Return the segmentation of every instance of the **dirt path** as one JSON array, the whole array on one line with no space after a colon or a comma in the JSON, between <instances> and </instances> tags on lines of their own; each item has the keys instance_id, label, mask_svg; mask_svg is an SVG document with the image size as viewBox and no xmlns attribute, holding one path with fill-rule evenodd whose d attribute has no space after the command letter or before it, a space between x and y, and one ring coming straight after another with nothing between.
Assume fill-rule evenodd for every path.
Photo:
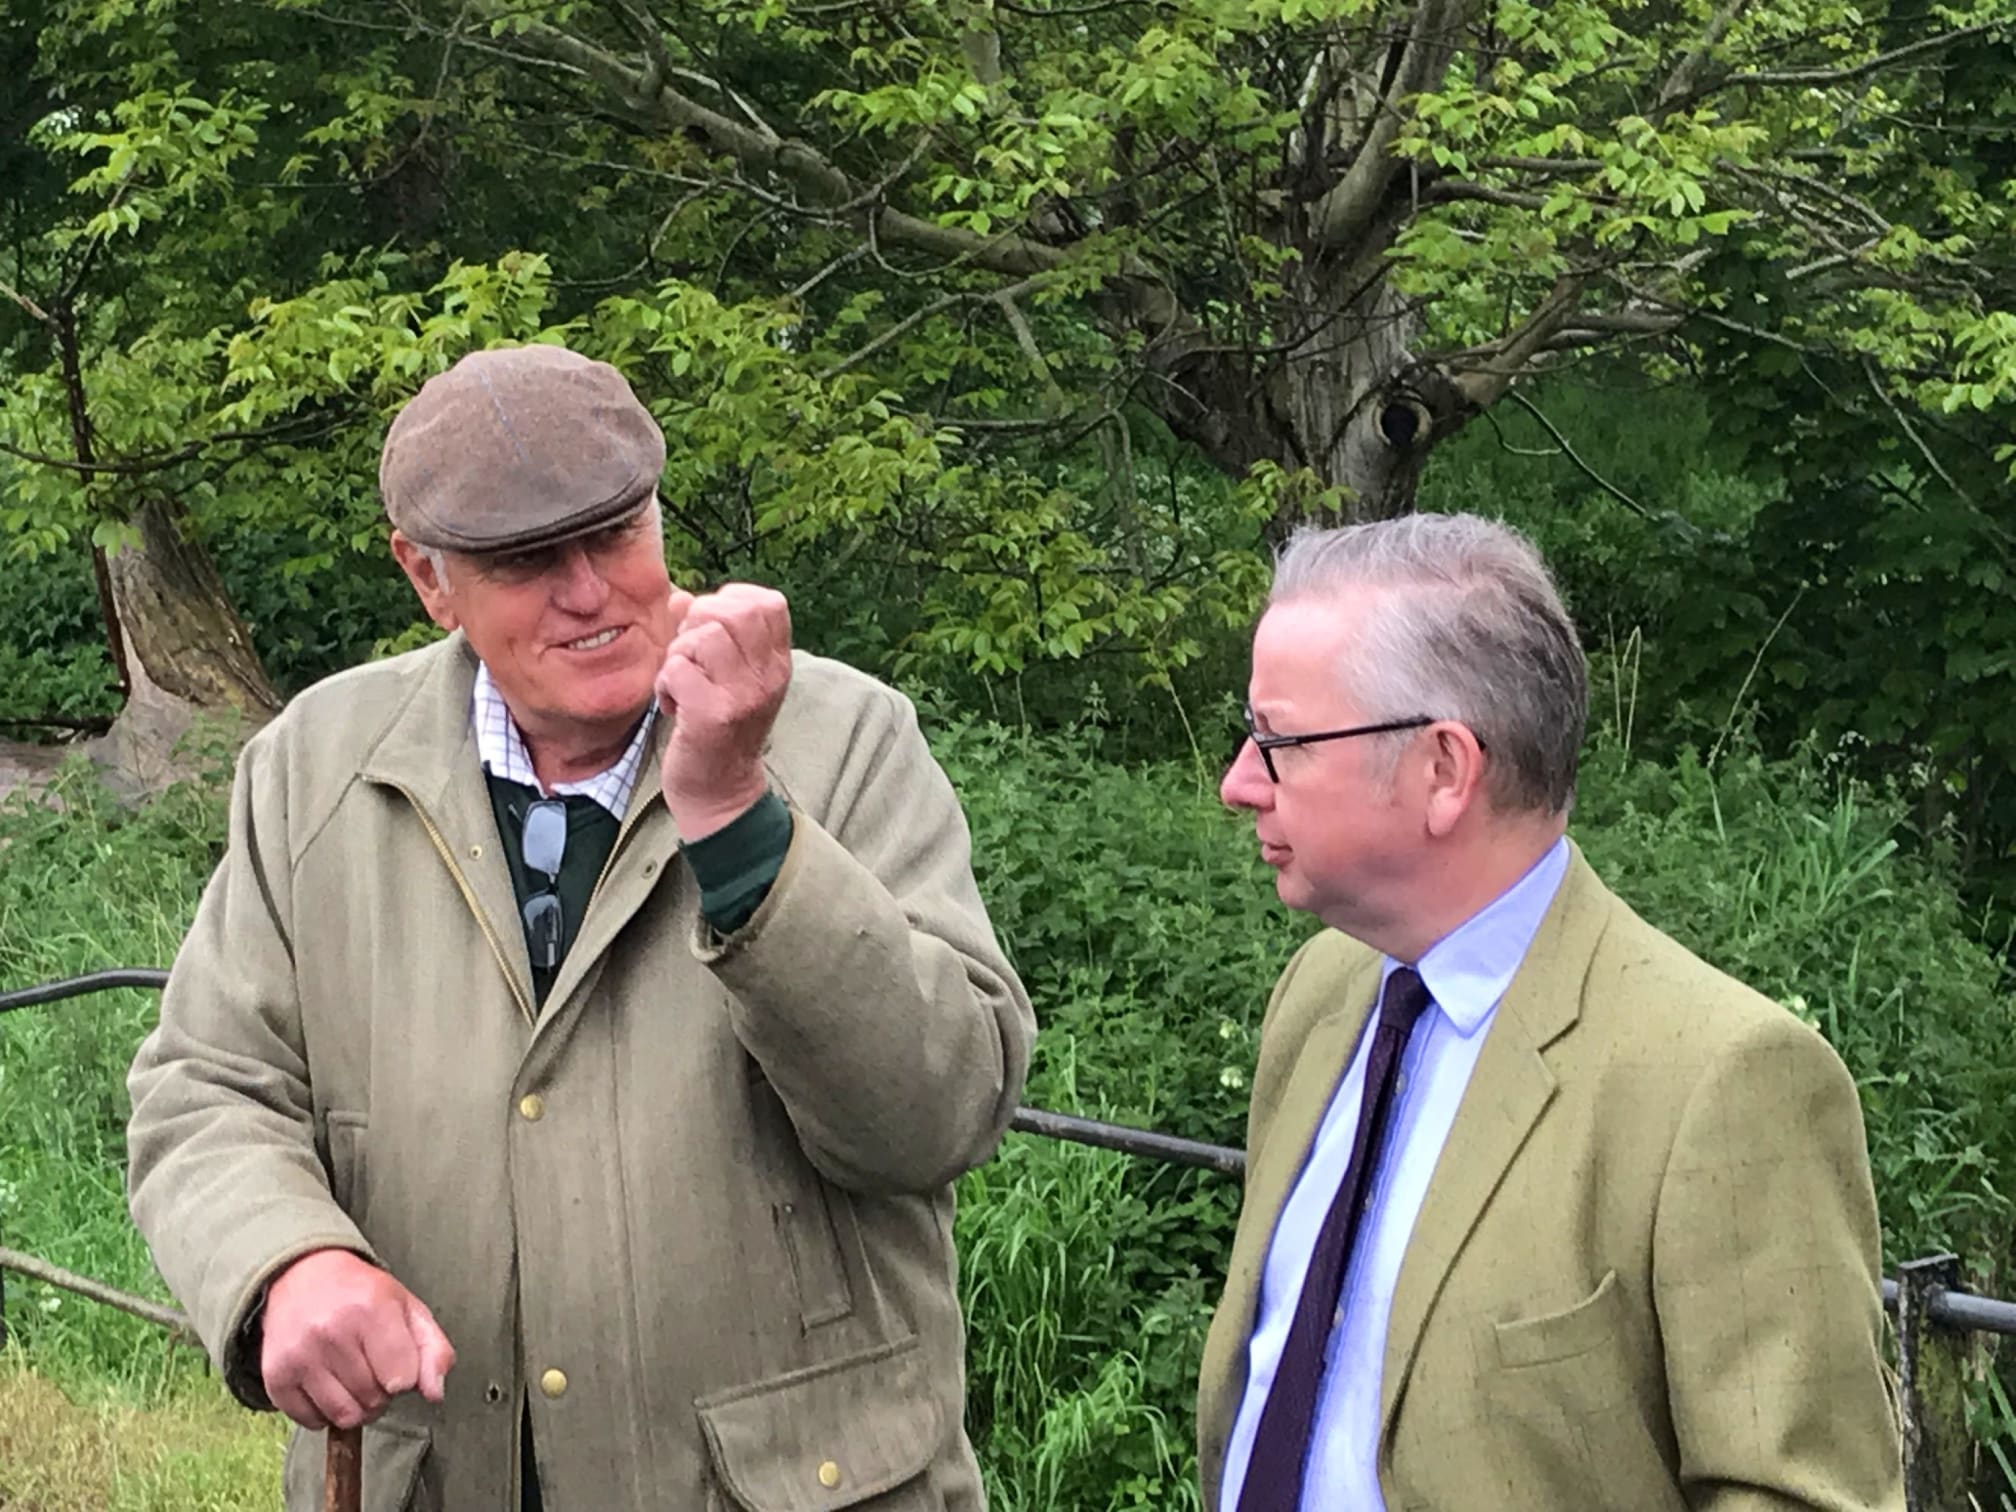
<instances>
[{"instance_id":1,"label":"dirt path","mask_svg":"<svg viewBox=\"0 0 2016 1512\"><path fill-rule=\"evenodd\" d=\"M0 741L0 800L21 786L42 786L50 780L65 760L81 747L74 745L53 746Z\"/></svg>"},{"instance_id":2,"label":"dirt path","mask_svg":"<svg viewBox=\"0 0 2016 1512\"><path fill-rule=\"evenodd\" d=\"M47 786L65 762L81 752L97 767L107 785L125 801L140 802L182 778L200 775L205 765L203 753L188 748L205 740L233 752L251 730L231 723L237 716L226 713L201 714L193 705L149 687L137 690L106 735L55 746L0 740L0 802L17 789Z\"/></svg>"}]
</instances>

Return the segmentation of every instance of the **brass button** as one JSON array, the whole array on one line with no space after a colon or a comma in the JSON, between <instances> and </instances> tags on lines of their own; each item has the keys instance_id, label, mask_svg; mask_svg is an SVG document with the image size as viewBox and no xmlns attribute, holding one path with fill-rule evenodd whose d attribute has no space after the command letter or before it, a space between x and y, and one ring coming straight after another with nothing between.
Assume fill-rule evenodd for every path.
<instances>
[{"instance_id":1,"label":"brass button","mask_svg":"<svg viewBox=\"0 0 2016 1512\"><path fill-rule=\"evenodd\" d=\"M528 1121L536 1122L543 1117L544 1109L543 1099L539 1094L531 1093L523 1097L518 1106L520 1114Z\"/></svg>"},{"instance_id":2,"label":"brass button","mask_svg":"<svg viewBox=\"0 0 2016 1512\"><path fill-rule=\"evenodd\" d=\"M540 1387L544 1395L551 1399L561 1398L567 1390L568 1382L564 1372L556 1368L549 1368L540 1377Z\"/></svg>"},{"instance_id":3,"label":"brass button","mask_svg":"<svg viewBox=\"0 0 2016 1512\"><path fill-rule=\"evenodd\" d=\"M829 1491L840 1486L842 1477L840 1468L835 1461L827 1460L819 1466L817 1473L820 1484Z\"/></svg>"}]
</instances>

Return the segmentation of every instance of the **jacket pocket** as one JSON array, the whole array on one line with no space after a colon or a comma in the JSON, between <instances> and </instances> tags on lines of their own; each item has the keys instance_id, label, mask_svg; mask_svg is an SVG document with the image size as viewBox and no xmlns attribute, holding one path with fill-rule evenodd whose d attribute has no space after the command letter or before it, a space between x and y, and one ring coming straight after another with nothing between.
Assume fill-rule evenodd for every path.
<instances>
[{"instance_id":1,"label":"jacket pocket","mask_svg":"<svg viewBox=\"0 0 2016 1512\"><path fill-rule=\"evenodd\" d=\"M1566 1310L1532 1318L1494 1323L1499 1363L1506 1368L1534 1366L1579 1356L1616 1338L1620 1325L1621 1300L1618 1293L1615 1269L1606 1272L1593 1294Z\"/></svg>"},{"instance_id":2,"label":"jacket pocket","mask_svg":"<svg viewBox=\"0 0 2016 1512\"><path fill-rule=\"evenodd\" d=\"M846 1317L852 1310L852 1298L828 1199L821 1183L813 1182L802 1197L782 1201L775 1205L774 1216L788 1255L800 1303L803 1325L809 1329Z\"/></svg>"},{"instance_id":3,"label":"jacket pocket","mask_svg":"<svg viewBox=\"0 0 2016 1512\"><path fill-rule=\"evenodd\" d=\"M748 1512L831 1512L845 1507L871 1512L936 1512L940 1505L926 1478L944 1435L943 1413L918 1340L913 1334L895 1342L695 1401L716 1477L726 1492L726 1505Z\"/></svg>"},{"instance_id":4,"label":"jacket pocket","mask_svg":"<svg viewBox=\"0 0 2016 1512\"><path fill-rule=\"evenodd\" d=\"M433 1512L437 1500L423 1486L423 1468L431 1450L431 1433L424 1428L380 1420L364 1428L362 1512ZM284 1504L288 1512L323 1512L326 1457L326 1434L297 1428L287 1448L283 1472Z\"/></svg>"},{"instance_id":5,"label":"jacket pocket","mask_svg":"<svg viewBox=\"0 0 2016 1512\"><path fill-rule=\"evenodd\" d=\"M851 1231L853 1213L843 1194L832 1193L806 1159L782 1101L752 1060L749 1068L752 1111L764 1161L771 1166L772 1219L789 1267L805 1331L850 1316L855 1307L841 1240L842 1224Z\"/></svg>"}]
</instances>

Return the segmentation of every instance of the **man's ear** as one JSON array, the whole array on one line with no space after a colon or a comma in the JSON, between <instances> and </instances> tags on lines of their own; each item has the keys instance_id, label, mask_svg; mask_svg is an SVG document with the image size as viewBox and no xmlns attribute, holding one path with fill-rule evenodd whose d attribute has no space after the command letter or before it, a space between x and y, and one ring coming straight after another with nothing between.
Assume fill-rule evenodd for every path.
<instances>
[{"instance_id":1,"label":"man's ear","mask_svg":"<svg viewBox=\"0 0 2016 1512\"><path fill-rule=\"evenodd\" d=\"M395 529L390 538L392 553L412 585L430 619L444 630L453 631L459 627L459 617L455 611L445 576L419 545Z\"/></svg>"},{"instance_id":2,"label":"man's ear","mask_svg":"<svg viewBox=\"0 0 2016 1512\"><path fill-rule=\"evenodd\" d=\"M1432 740L1429 762L1426 823L1431 833L1439 837L1447 836L1474 805L1484 802L1483 783L1485 756L1475 734L1460 722L1448 721L1431 725L1424 733Z\"/></svg>"}]
</instances>

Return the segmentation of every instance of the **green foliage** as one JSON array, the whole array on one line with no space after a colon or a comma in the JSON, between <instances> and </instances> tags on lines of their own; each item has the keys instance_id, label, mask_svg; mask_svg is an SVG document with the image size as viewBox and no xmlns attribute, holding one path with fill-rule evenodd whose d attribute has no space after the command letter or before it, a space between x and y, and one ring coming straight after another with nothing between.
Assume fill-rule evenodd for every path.
<instances>
[{"instance_id":1,"label":"green foliage","mask_svg":"<svg viewBox=\"0 0 2016 1512\"><path fill-rule=\"evenodd\" d=\"M80 555L38 566L35 571L0 571L0 727L10 720L107 716L116 712L116 687L105 651L88 560ZM15 738L26 732L6 731Z\"/></svg>"},{"instance_id":2,"label":"green foliage","mask_svg":"<svg viewBox=\"0 0 2016 1512\"><path fill-rule=\"evenodd\" d=\"M1664 755L1691 743L1707 750L1746 729L1769 751L1787 751L1809 736L1820 739L1864 778L1895 788L1912 814L1905 844L1950 852L1969 896L2005 918L2016 889L2016 799L2007 752L2016 748L2016 600L2005 589L2016 577L2016 490L2004 485L1984 431L1950 453L1951 487L1910 446L1814 416L1764 384L1655 384L1609 369L1580 382L1560 379L1532 391L1532 402L1577 449L1579 467L1530 416L1517 410L1451 443L1424 484L1423 506L1497 513L1533 536L1554 569L1596 661L1602 710L1639 750ZM1888 420L1880 400L1867 395L1866 407Z\"/></svg>"}]
</instances>

